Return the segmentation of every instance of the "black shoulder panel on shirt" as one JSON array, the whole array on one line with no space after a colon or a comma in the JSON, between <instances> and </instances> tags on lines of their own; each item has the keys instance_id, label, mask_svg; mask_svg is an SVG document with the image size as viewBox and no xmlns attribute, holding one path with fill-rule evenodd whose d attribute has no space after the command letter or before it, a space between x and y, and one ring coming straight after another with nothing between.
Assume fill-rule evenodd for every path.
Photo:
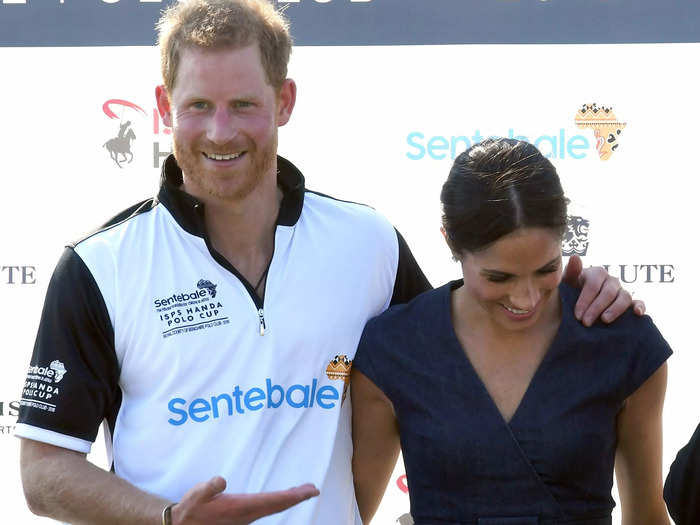
<instances>
[{"instance_id":1,"label":"black shoulder panel on shirt","mask_svg":"<svg viewBox=\"0 0 700 525\"><path fill-rule=\"evenodd\" d=\"M124 210L113 217L97 229L74 242L70 243L67 247L75 247L81 242L97 234L120 224L127 220L136 216L142 213L148 212L158 204L158 200L154 198L150 198L140 202Z\"/></svg>"},{"instance_id":2,"label":"black shoulder panel on shirt","mask_svg":"<svg viewBox=\"0 0 700 525\"><path fill-rule=\"evenodd\" d=\"M286 159L278 155L277 159L278 175L278 185L283 189L283 199L280 205L279 213L277 219L277 224L287 226L292 226L297 223L302 212L304 202L305 184L305 180L303 175L299 169Z\"/></svg>"},{"instance_id":3,"label":"black shoulder panel on shirt","mask_svg":"<svg viewBox=\"0 0 700 525\"><path fill-rule=\"evenodd\" d=\"M18 422L88 441L94 441L100 424L105 418L112 419L121 401L121 392L118 385L119 367L114 344L114 331L103 297L90 271L73 249L67 247L58 263L49 284L26 383L23 392Z\"/></svg>"},{"instance_id":4,"label":"black shoulder panel on shirt","mask_svg":"<svg viewBox=\"0 0 700 525\"><path fill-rule=\"evenodd\" d=\"M428 290L432 289L432 287L419 266L402 235L396 229L396 233L399 247L399 254L397 272L393 293L390 305L407 303L416 296Z\"/></svg>"},{"instance_id":5,"label":"black shoulder panel on shirt","mask_svg":"<svg viewBox=\"0 0 700 525\"><path fill-rule=\"evenodd\" d=\"M664 498L667 504L669 513L677 525L695 525L700 523L700 424L696 430L690 441L678 454L671 467L664 486Z\"/></svg>"},{"instance_id":6,"label":"black shoulder panel on shirt","mask_svg":"<svg viewBox=\"0 0 700 525\"><path fill-rule=\"evenodd\" d=\"M118 224L125 220L150 210L157 204L157 200L152 198L146 199L124 210L113 217L101 226L100 230L105 229Z\"/></svg>"},{"instance_id":7,"label":"black shoulder panel on shirt","mask_svg":"<svg viewBox=\"0 0 700 525\"><path fill-rule=\"evenodd\" d=\"M374 210L374 208L368 204L352 201L341 199L316 191L308 189L305 189L305 192L313 194L321 197L330 199L336 201L350 204L354 204L367 207Z\"/></svg>"}]
</instances>

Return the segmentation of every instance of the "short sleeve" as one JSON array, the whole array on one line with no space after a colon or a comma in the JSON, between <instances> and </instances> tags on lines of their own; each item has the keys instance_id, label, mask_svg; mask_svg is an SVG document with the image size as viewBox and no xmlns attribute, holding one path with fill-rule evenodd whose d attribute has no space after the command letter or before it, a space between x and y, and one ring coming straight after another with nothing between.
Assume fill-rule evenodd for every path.
<instances>
[{"instance_id":1,"label":"short sleeve","mask_svg":"<svg viewBox=\"0 0 700 525\"><path fill-rule=\"evenodd\" d=\"M634 328L636 333L635 342L629 354L628 372L622 397L627 398L637 390L672 354L672 350L649 316L644 316L640 319L635 319Z\"/></svg>"},{"instance_id":2,"label":"short sleeve","mask_svg":"<svg viewBox=\"0 0 700 525\"><path fill-rule=\"evenodd\" d=\"M15 432L16 436L44 442L81 452L88 452L97 435L99 425L122 399L118 384L118 365L114 345L114 331L101 293L90 271L73 249L67 248L59 261L49 284L33 352L21 397L19 417Z\"/></svg>"},{"instance_id":3,"label":"short sleeve","mask_svg":"<svg viewBox=\"0 0 700 525\"><path fill-rule=\"evenodd\" d=\"M381 390L389 397L389 386L387 383L387 379L380 369L375 366L375 363L384 363L386 360L383 355L382 344L380 340L380 333L377 329L378 324L378 317L369 321L364 330L359 343L353 362L353 370L357 370L361 372Z\"/></svg>"}]
</instances>

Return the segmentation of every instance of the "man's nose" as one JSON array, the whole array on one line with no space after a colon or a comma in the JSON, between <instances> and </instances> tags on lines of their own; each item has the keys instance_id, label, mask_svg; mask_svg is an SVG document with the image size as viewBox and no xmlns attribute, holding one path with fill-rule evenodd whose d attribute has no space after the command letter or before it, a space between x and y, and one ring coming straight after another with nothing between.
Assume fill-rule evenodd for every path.
<instances>
[{"instance_id":1,"label":"man's nose","mask_svg":"<svg viewBox=\"0 0 700 525\"><path fill-rule=\"evenodd\" d=\"M237 133L237 126L236 117L226 108L217 108L210 120L207 131L207 139L214 144L225 144L231 141Z\"/></svg>"}]
</instances>

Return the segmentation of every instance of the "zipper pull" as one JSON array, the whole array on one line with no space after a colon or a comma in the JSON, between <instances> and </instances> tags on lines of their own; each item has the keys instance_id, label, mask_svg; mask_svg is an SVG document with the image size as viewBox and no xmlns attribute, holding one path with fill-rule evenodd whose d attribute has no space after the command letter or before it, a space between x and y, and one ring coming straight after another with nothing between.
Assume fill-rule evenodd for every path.
<instances>
[{"instance_id":1,"label":"zipper pull","mask_svg":"<svg viewBox=\"0 0 700 525\"><path fill-rule=\"evenodd\" d=\"M265 326L264 313L262 308L258 310L259 321L260 325L260 336L264 336L265 332L266 324Z\"/></svg>"}]
</instances>

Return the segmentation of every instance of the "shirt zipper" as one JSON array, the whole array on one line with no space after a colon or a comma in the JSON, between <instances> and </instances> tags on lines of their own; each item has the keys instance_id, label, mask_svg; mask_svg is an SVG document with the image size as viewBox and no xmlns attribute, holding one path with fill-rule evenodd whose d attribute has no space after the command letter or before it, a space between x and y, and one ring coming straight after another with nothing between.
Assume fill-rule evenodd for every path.
<instances>
[{"instance_id":1,"label":"shirt zipper","mask_svg":"<svg viewBox=\"0 0 700 525\"><path fill-rule=\"evenodd\" d=\"M264 316L264 296L266 295L269 276L269 268L271 265L274 257L277 234L277 226L275 226L275 232L273 242L273 251L266 270L267 274L265 281L265 291L262 300L257 294L250 284L231 263L211 246L208 235L205 233L204 237L205 243L210 253L217 262L232 273L244 286L256 308L259 324L259 335L264 337L267 326ZM196 204L195 209L199 214L203 221L203 210L200 204Z\"/></svg>"},{"instance_id":2,"label":"shirt zipper","mask_svg":"<svg viewBox=\"0 0 700 525\"><path fill-rule=\"evenodd\" d=\"M268 288L269 278L269 270L272 264L274 258L277 235L277 228L275 225L275 231L273 239L273 250L267 266L265 270L264 289L263 296L259 303L255 300L259 298L254 289L252 292L252 296L258 308L259 330L260 336L265 336L266 324L264 316L264 302L266 293Z\"/></svg>"},{"instance_id":3,"label":"shirt zipper","mask_svg":"<svg viewBox=\"0 0 700 525\"><path fill-rule=\"evenodd\" d=\"M260 326L259 324L260 330L260 336L264 336L265 334L265 328L266 328L263 308L259 308L258 311L259 320Z\"/></svg>"}]
</instances>

